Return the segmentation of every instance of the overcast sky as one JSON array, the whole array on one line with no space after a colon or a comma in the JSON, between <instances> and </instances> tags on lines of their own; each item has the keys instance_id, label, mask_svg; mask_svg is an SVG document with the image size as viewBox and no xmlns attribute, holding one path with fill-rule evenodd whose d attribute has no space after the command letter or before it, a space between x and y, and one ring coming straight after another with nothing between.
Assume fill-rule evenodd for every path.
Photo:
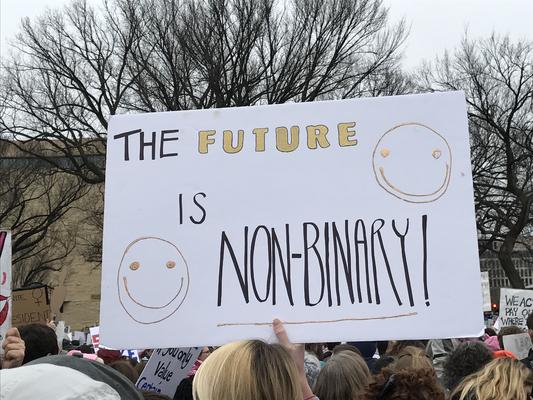
<instances>
[{"instance_id":1,"label":"overcast sky","mask_svg":"<svg viewBox=\"0 0 533 400\"><path fill-rule=\"evenodd\" d=\"M382 0L390 9L390 18L393 22L405 17L410 29L410 34L404 50L405 54L404 65L409 68L419 65L423 59L432 59L438 54L442 54L445 49L452 49L458 44L463 34L467 28L472 37L487 36L493 31L503 34L507 34L516 39L525 38L533 41L533 0ZM27 16L31 18L36 16L43 12L46 7L61 7L69 0L0 0L1 25L0 34L0 54L5 57L7 50L7 43L16 33L20 24L20 19ZM98 4L100 0L88 0Z\"/></svg>"}]
</instances>

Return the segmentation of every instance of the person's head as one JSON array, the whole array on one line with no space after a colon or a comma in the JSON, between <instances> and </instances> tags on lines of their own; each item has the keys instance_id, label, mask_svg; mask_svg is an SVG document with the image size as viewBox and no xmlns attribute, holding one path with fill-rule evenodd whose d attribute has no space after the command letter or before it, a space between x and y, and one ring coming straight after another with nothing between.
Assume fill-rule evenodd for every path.
<instances>
[{"instance_id":1,"label":"person's head","mask_svg":"<svg viewBox=\"0 0 533 400\"><path fill-rule=\"evenodd\" d=\"M480 342L466 342L459 345L447 358L443 367L443 377L444 383L448 390L453 390L463 378L478 371L491 361L494 359L492 353L486 345Z\"/></svg>"},{"instance_id":2,"label":"person's head","mask_svg":"<svg viewBox=\"0 0 533 400\"><path fill-rule=\"evenodd\" d=\"M417 347L423 349L427 348L423 341L419 340L402 340L400 341L391 341L390 340L388 349L386 353L387 354L391 356L397 356L404 348L409 347Z\"/></svg>"},{"instance_id":3,"label":"person's head","mask_svg":"<svg viewBox=\"0 0 533 400\"><path fill-rule=\"evenodd\" d=\"M57 355L59 352L59 347L56 334L54 330L45 324L30 324L19 327L20 336L25 343L25 356L23 362L25 364L33 360L49 355Z\"/></svg>"},{"instance_id":4,"label":"person's head","mask_svg":"<svg viewBox=\"0 0 533 400\"><path fill-rule=\"evenodd\" d=\"M360 353L359 349L354 346L347 344L338 344L333 350L333 355L341 353L339 352L349 351L354 353L360 356L362 356L361 351Z\"/></svg>"},{"instance_id":5,"label":"person's head","mask_svg":"<svg viewBox=\"0 0 533 400\"><path fill-rule=\"evenodd\" d=\"M65 355L54 355L40 358L29 363L27 365L49 364L67 367L82 373L94 380L106 383L116 391L119 395L121 400L142 400L142 396L133 383L123 375L109 366L102 363L93 361L83 358ZM69 380L65 378L62 384L69 384Z\"/></svg>"},{"instance_id":6,"label":"person's head","mask_svg":"<svg viewBox=\"0 0 533 400\"><path fill-rule=\"evenodd\" d=\"M109 364L109 366L119 372L127 378L133 383L135 384L139 378L139 374L137 371L128 360L119 360L113 362Z\"/></svg>"},{"instance_id":7,"label":"person's head","mask_svg":"<svg viewBox=\"0 0 533 400\"><path fill-rule=\"evenodd\" d=\"M370 377L370 372L365 362L362 357L353 352L345 351L333 355L320 372L313 390L320 400L343 400L347 399L354 400L359 398L366 388Z\"/></svg>"},{"instance_id":8,"label":"person's head","mask_svg":"<svg viewBox=\"0 0 533 400\"><path fill-rule=\"evenodd\" d=\"M485 335L488 337L497 336L497 334L494 328L488 327L486 328L485 329ZM533 321L532 322L533 324Z\"/></svg>"},{"instance_id":9,"label":"person's head","mask_svg":"<svg viewBox=\"0 0 533 400\"><path fill-rule=\"evenodd\" d=\"M374 377L369 386L363 398L365 400L445 400L445 394L444 389L439 385L434 371L426 369L408 369L400 370L395 372L391 369L385 368L382 372Z\"/></svg>"},{"instance_id":10,"label":"person's head","mask_svg":"<svg viewBox=\"0 0 533 400\"><path fill-rule=\"evenodd\" d=\"M526 322L526 324L528 328L528 332L531 338L533 339L533 312L531 312L528 316Z\"/></svg>"},{"instance_id":11,"label":"person's head","mask_svg":"<svg viewBox=\"0 0 533 400\"><path fill-rule=\"evenodd\" d=\"M403 348L401 352L397 355L395 360L390 366L393 370L397 371L405 369L427 369L433 371L433 366L425 351L426 350L417 347L410 346Z\"/></svg>"},{"instance_id":12,"label":"person's head","mask_svg":"<svg viewBox=\"0 0 533 400\"><path fill-rule=\"evenodd\" d=\"M221 399L244 400L265 398L271 400L302 400L302 394L298 372L291 356L285 348L278 344L268 344L258 340L246 340L227 344L214 351L201 365L193 381L193 396L195 400L217 400Z\"/></svg>"},{"instance_id":13,"label":"person's head","mask_svg":"<svg viewBox=\"0 0 533 400\"><path fill-rule=\"evenodd\" d=\"M199 360L203 362L211 353L211 351L209 347L203 347L198 357L198 361Z\"/></svg>"},{"instance_id":14,"label":"person's head","mask_svg":"<svg viewBox=\"0 0 533 400\"><path fill-rule=\"evenodd\" d=\"M80 372L68 367L46 364L38 364L34 365L28 364L16 368L0 370L0 398L14 400L43 399L85 399L89 398L103 400L121 400L120 394L109 384L91 378Z\"/></svg>"},{"instance_id":15,"label":"person's head","mask_svg":"<svg viewBox=\"0 0 533 400\"><path fill-rule=\"evenodd\" d=\"M320 343L308 343L306 344L305 345L305 350L310 353L311 353L316 356L319 360L322 360L323 356L323 345Z\"/></svg>"},{"instance_id":16,"label":"person's head","mask_svg":"<svg viewBox=\"0 0 533 400\"><path fill-rule=\"evenodd\" d=\"M376 360L374 364L371 369L371 374L375 375L379 374L384 368L391 367L389 366L397 360L393 356L384 355L383 356Z\"/></svg>"},{"instance_id":17,"label":"person's head","mask_svg":"<svg viewBox=\"0 0 533 400\"><path fill-rule=\"evenodd\" d=\"M451 398L455 400L465 400L473 398L479 400L487 399L510 400L527 400L532 389L533 385L533 373L529 370L521 362L506 357L495 359L477 372L468 376L462 381L458 385L452 393Z\"/></svg>"},{"instance_id":18,"label":"person's head","mask_svg":"<svg viewBox=\"0 0 533 400\"><path fill-rule=\"evenodd\" d=\"M524 333L523 329L517 326L508 326L506 327L502 327L499 332L498 334L498 338L499 344L501 349L505 349L503 342L503 337L507 335L519 334Z\"/></svg>"}]
</instances>

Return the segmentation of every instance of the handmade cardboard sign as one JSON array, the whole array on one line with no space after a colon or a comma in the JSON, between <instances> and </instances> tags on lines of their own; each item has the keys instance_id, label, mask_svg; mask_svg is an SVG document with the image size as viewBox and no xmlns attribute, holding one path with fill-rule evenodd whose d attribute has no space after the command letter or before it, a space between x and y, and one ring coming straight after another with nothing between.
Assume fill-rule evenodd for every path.
<instances>
[{"instance_id":1,"label":"handmade cardboard sign","mask_svg":"<svg viewBox=\"0 0 533 400\"><path fill-rule=\"evenodd\" d=\"M136 384L137 388L144 391L151 391L163 394L173 398L179 383L185 378L197 359L202 349L194 347L192 348L180 348L158 349L153 352L149 360Z\"/></svg>"},{"instance_id":2,"label":"handmade cardboard sign","mask_svg":"<svg viewBox=\"0 0 533 400\"><path fill-rule=\"evenodd\" d=\"M482 272L481 273L481 284L483 303L483 311L487 311L488 312L492 310L491 304L490 288L489 277L489 273L488 271L484 271Z\"/></svg>"},{"instance_id":3,"label":"handmade cardboard sign","mask_svg":"<svg viewBox=\"0 0 533 400\"><path fill-rule=\"evenodd\" d=\"M12 311L11 306L11 235L10 231L0 230L0 343L4 340L6 331L11 327L11 315Z\"/></svg>"},{"instance_id":4,"label":"handmade cardboard sign","mask_svg":"<svg viewBox=\"0 0 533 400\"><path fill-rule=\"evenodd\" d=\"M462 92L436 94L117 116L111 117L108 130L100 343L115 348L158 348L215 345L242 338L272 338L272 319L284 320L291 338L295 342L429 338L476 336L484 329L465 99ZM460 310L453 325L445 321L451 310Z\"/></svg>"},{"instance_id":5,"label":"handmade cardboard sign","mask_svg":"<svg viewBox=\"0 0 533 400\"><path fill-rule=\"evenodd\" d=\"M532 347L532 343L531 338L528 333L524 333L520 334L506 335L502 337L504 349L510 351L520 360L527 358L530 351Z\"/></svg>"},{"instance_id":6,"label":"handmade cardboard sign","mask_svg":"<svg viewBox=\"0 0 533 400\"><path fill-rule=\"evenodd\" d=\"M527 324L526 323L528 315L533 311L533 290L512 289L508 288L500 288L500 321L502 327L514 325L527 328Z\"/></svg>"},{"instance_id":7,"label":"handmade cardboard sign","mask_svg":"<svg viewBox=\"0 0 533 400\"><path fill-rule=\"evenodd\" d=\"M12 296L13 314L12 323L15 327L32 323L40 323L47 324L51 317L50 300L49 292L47 286L36 287L36 288L13 291Z\"/></svg>"}]
</instances>

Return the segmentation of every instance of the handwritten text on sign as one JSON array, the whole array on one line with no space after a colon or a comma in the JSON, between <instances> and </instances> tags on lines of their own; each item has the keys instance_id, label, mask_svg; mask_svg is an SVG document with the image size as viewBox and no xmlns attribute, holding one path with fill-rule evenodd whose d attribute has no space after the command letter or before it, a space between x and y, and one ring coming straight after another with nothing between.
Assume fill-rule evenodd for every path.
<instances>
[{"instance_id":1,"label":"handwritten text on sign","mask_svg":"<svg viewBox=\"0 0 533 400\"><path fill-rule=\"evenodd\" d=\"M465 100L461 92L427 95L197 111L116 116L109 121L102 291L101 335L107 345L132 348L212 345L242 338L272 337L270 323L275 316L285 321L294 341L387 339L387 330L393 328L397 338L475 336L482 329L481 298ZM452 325L439 323L452 307L462 310L463 321ZM455 297L449 287L466 294L466 298ZM175 336L175 326L187 326Z\"/></svg>"},{"instance_id":2,"label":"handwritten text on sign","mask_svg":"<svg viewBox=\"0 0 533 400\"><path fill-rule=\"evenodd\" d=\"M137 382L136 385L140 390L157 392L168 396L173 397L180 382L185 378L197 359L202 349L200 348L171 348L167 349L156 349L153 353Z\"/></svg>"},{"instance_id":3,"label":"handwritten text on sign","mask_svg":"<svg viewBox=\"0 0 533 400\"><path fill-rule=\"evenodd\" d=\"M514 325L523 327L527 327L526 321L528 316L533 310L533 290L526 290L502 288L500 291L500 319L503 326L509 326Z\"/></svg>"}]
</instances>

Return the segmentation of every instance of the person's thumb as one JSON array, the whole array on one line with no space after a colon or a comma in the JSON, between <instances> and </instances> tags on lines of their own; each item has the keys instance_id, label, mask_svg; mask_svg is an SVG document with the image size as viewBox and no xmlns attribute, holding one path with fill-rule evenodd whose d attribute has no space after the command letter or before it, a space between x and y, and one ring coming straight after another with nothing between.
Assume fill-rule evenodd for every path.
<instances>
[{"instance_id":1,"label":"person's thumb","mask_svg":"<svg viewBox=\"0 0 533 400\"><path fill-rule=\"evenodd\" d=\"M12 327L7 330L6 333L5 337L14 337L21 338L20 334L17 328L16 327Z\"/></svg>"}]
</instances>

